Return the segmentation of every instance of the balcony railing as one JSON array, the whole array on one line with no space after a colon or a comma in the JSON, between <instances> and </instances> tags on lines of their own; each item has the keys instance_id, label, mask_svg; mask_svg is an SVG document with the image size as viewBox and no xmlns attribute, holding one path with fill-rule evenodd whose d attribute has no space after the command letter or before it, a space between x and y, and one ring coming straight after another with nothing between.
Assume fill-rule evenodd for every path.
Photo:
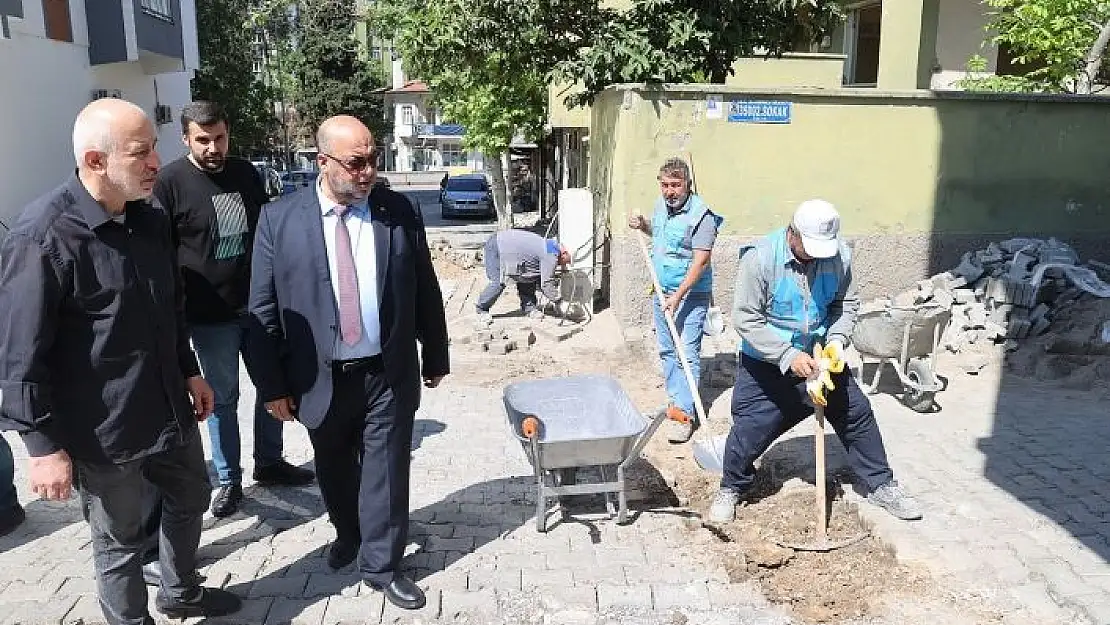
<instances>
[{"instance_id":1,"label":"balcony railing","mask_svg":"<svg viewBox=\"0 0 1110 625\"><path fill-rule=\"evenodd\" d=\"M415 124L415 134L419 137L456 137L465 135L465 127L458 124L432 124L424 123L422 124Z\"/></svg>"}]
</instances>

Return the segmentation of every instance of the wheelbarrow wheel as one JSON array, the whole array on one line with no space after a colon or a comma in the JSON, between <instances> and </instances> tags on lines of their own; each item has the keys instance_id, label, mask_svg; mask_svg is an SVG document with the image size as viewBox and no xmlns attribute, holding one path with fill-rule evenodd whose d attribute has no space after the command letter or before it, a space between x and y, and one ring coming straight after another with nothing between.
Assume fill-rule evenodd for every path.
<instances>
[{"instance_id":1,"label":"wheelbarrow wheel","mask_svg":"<svg viewBox=\"0 0 1110 625\"><path fill-rule=\"evenodd\" d=\"M916 412L925 413L931 412L935 404L935 391L928 391L921 388L932 381L933 374L928 364L923 359L914 359L907 362L906 378L912 383L905 386L902 400L905 405Z\"/></svg>"}]
</instances>

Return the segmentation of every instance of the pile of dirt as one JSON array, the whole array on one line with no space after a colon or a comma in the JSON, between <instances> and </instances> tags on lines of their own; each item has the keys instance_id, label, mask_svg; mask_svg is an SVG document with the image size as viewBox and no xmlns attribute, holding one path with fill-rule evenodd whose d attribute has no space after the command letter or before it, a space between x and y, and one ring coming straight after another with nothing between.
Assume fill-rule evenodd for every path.
<instances>
[{"instance_id":1,"label":"pile of dirt","mask_svg":"<svg viewBox=\"0 0 1110 625\"><path fill-rule=\"evenodd\" d=\"M815 487L799 479L800 466L787 466L777 460L759 467L751 495L737 510L737 518L731 523L715 524L700 520L686 523L695 549L725 568L732 582L755 582L769 601L790 608L797 616L813 623L828 623L879 615L883 610L882 600L894 592L929 595L934 587L927 574L898 563L891 549L870 534L854 505L844 500L842 485L851 477L845 473L829 476L831 509L827 535L832 542L868 534L863 540L841 549L825 553L797 551L779 545L812 543L816 537ZM680 503L706 518L709 504L718 487L720 478L702 471L676 446L649 445L649 457L668 477Z\"/></svg>"},{"instance_id":2,"label":"pile of dirt","mask_svg":"<svg viewBox=\"0 0 1110 625\"><path fill-rule=\"evenodd\" d=\"M1084 296L1067 310L1056 316L1050 333L1025 341L1019 348L1006 354L1005 359L1006 372L1016 376L1055 384L1069 389L1086 390L1110 387L1110 299Z\"/></svg>"}]
</instances>

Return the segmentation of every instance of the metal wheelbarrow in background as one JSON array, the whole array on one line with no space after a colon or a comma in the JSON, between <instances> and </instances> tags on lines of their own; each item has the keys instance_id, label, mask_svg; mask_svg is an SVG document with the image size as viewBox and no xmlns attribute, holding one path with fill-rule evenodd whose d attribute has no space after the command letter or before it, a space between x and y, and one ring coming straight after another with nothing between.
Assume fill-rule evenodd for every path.
<instances>
[{"instance_id":1,"label":"metal wheelbarrow in background","mask_svg":"<svg viewBox=\"0 0 1110 625\"><path fill-rule=\"evenodd\" d=\"M864 364L877 364L874 375L869 385L860 379L859 384L867 394L876 394L885 364L890 364L894 369L903 387L902 402L914 411L927 412L933 410L935 394L944 388L935 371L936 355L941 338L951 320L950 309L937 305L925 304L920 306L906 307L889 306L876 310L860 312L851 339Z\"/></svg>"},{"instance_id":2,"label":"metal wheelbarrow in background","mask_svg":"<svg viewBox=\"0 0 1110 625\"><path fill-rule=\"evenodd\" d=\"M667 416L663 410L650 419L638 412L617 381L608 376L586 375L517 382L506 386L503 399L512 432L521 443L534 470L537 487L536 527L538 531L545 533L549 499L575 495L604 494L608 513L620 523L627 523L627 501L632 493L626 481L626 471ZM596 467L601 471L602 482L577 484L577 468ZM566 517L566 507L560 502L561 513Z\"/></svg>"}]
</instances>

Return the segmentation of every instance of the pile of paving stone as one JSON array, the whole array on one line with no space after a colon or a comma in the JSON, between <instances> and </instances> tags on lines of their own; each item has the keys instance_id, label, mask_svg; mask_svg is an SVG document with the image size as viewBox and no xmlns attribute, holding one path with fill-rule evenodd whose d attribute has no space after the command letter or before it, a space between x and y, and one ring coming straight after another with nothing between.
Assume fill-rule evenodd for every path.
<instances>
[{"instance_id":1,"label":"pile of paving stone","mask_svg":"<svg viewBox=\"0 0 1110 625\"><path fill-rule=\"evenodd\" d=\"M1072 247L1055 239L1048 240L1016 238L991 244L984 249L966 253L957 267L916 283L915 287L889 299L869 303L868 307L888 307L909 308L919 306L938 305L952 311L952 321L942 340L942 346L957 354L979 343L1006 344L1008 348L1016 348L1018 339L1041 335L1048 331L1055 317L1075 304L1084 291L1105 297L1110 296L1110 286L1103 283L1092 269L1079 266L1078 256ZM1106 266L1092 261L1093 266Z\"/></svg>"}]
</instances>

